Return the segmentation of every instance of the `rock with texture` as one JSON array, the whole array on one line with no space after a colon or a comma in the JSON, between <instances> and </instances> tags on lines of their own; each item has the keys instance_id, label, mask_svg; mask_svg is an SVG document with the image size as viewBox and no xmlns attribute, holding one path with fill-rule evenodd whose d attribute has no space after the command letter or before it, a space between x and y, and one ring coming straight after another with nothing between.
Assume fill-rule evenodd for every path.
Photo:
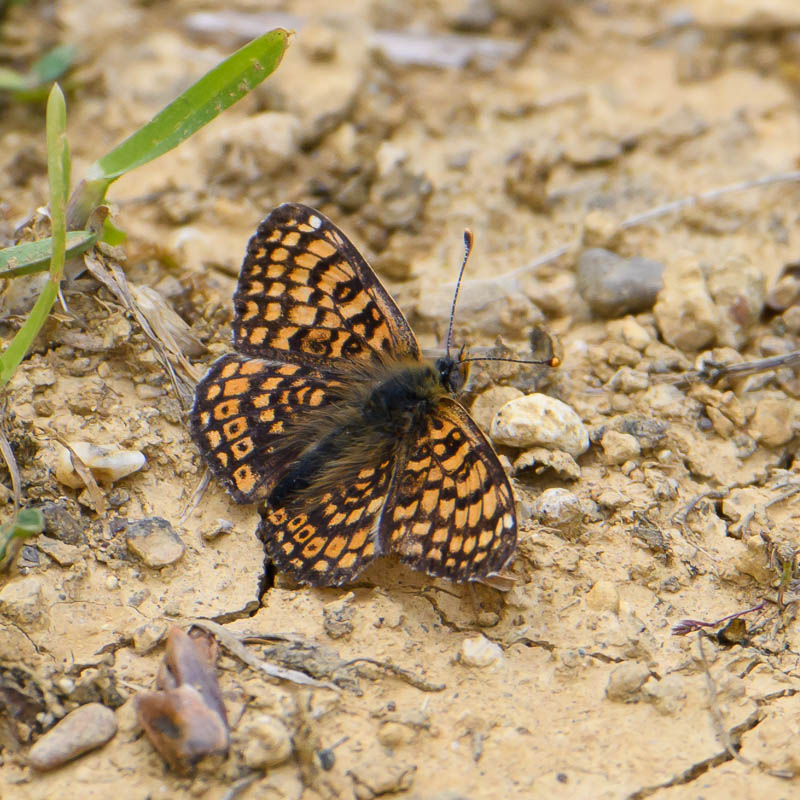
<instances>
[{"instance_id":1,"label":"rock with texture","mask_svg":"<svg viewBox=\"0 0 800 800\"><path fill-rule=\"evenodd\" d=\"M88 703L72 711L51 729L37 740L30 750L29 758L31 766L40 771L53 769L91 750L101 746L111 739L117 733L117 721L115 712L99 703Z\"/></svg>"},{"instance_id":2,"label":"rock with texture","mask_svg":"<svg viewBox=\"0 0 800 800\"><path fill-rule=\"evenodd\" d=\"M575 411L569 406L561 401L543 394L531 394L511 400L500 409L492 422L490 431L492 439L497 443L522 448L541 446L556 450L563 450L576 458L589 448L588 432Z\"/></svg>"}]
</instances>

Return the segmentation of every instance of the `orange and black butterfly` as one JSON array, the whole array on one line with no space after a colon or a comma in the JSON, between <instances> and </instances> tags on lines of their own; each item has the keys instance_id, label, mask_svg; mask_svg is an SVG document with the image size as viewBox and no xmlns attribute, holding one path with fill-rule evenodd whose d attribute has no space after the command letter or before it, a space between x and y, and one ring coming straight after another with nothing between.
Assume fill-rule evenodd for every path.
<instances>
[{"instance_id":1,"label":"orange and black butterfly","mask_svg":"<svg viewBox=\"0 0 800 800\"><path fill-rule=\"evenodd\" d=\"M259 532L272 562L301 583L336 586L352 580L377 556L395 555L415 569L455 581L483 580L499 572L510 560L516 545L516 516L512 489L494 450L465 409L452 396L464 384L459 362L448 355L433 362L422 358L417 341L406 319L373 271L344 234L322 214L302 205L284 204L272 211L250 241L234 297L234 351L216 361L197 387L190 431L209 467L239 503L264 502Z\"/></svg>"}]
</instances>

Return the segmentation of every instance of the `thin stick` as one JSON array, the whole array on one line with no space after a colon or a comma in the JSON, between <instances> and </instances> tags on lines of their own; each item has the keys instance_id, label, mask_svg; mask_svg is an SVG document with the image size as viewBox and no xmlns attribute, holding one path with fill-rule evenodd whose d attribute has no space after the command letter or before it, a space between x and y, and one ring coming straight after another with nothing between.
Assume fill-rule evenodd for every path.
<instances>
[{"instance_id":1,"label":"thin stick","mask_svg":"<svg viewBox=\"0 0 800 800\"><path fill-rule=\"evenodd\" d=\"M625 229L649 222L658 217L702 203L715 200L726 194L778 183L793 182L800 181L800 170L791 172L775 174L752 180L738 182L677 200L652 209L643 213L630 217L621 223L620 228Z\"/></svg>"}]
</instances>

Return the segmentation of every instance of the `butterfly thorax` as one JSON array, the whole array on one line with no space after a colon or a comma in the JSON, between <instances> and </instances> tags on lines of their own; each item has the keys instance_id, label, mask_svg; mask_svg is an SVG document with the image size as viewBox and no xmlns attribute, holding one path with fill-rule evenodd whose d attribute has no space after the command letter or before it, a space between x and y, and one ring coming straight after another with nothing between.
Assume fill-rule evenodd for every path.
<instances>
[{"instance_id":1,"label":"butterfly thorax","mask_svg":"<svg viewBox=\"0 0 800 800\"><path fill-rule=\"evenodd\" d=\"M437 363L415 359L389 362L362 372L357 369L358 380L346 384L347 389L336 396L332 403L313 417L314 427L308 431L309 444L284 477L272 490L267 502L273 507L299 504L309 494L317 494L337 485L346 485L365 458L387 458L398 445L431 411L442 396L450 393L449 387L443 384L440 369Z\"/></svg>"}]
</instances>

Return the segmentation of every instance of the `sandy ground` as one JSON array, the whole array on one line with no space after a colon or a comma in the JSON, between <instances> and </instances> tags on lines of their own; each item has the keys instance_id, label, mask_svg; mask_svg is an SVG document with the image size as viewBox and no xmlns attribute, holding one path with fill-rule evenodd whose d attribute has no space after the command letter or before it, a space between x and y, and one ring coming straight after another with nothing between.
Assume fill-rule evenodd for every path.
<instances>
[{"instance_id":1,"label":"sandy ground","mask_svg":"<svg viewBox=\"0 0 800 800\"><path fill-rule=\"evenodd\" d=\"M800 187L791 181L746 189L623 227L623 222L674 200L795 169L800 153L800 10L793 0L570 1L484 0L229 3L66 0L14 6L0 33L0 55L19 67L56 42L76 43L81 59L66 83L75 177L244 40L279 23L298 31L275 76L179 149L119 181L110 192L117 224L128 233L124 266L130 284L155 288L207 346L197 371L229 347L230 299L246 241L272 206L289 199L318 206L350 234L385 278L426 347L443 334L466 225L477 240L455 332L472 346L504 343L524 358L532 326L548 325L564 365L535 378L511 365L475 376L489 408L494 385L538 388L574 407L593 443L571 468L518 470L516 482L523 525L509 594L429 580L391 563L375 564L353 587L309 590L265 575L255 508L235 506L216 483L184 518L203 473L180 402L147 338L114 298L88 281L64 285L65 300L11 383L4 426L17 456L28 503L56 503L46 536L32 542L0 581L0 678L26 693L38 712L24 724L0 714L0 795L5 798L367 798L386 793L423 800L507 798L789 798L800 770L800 645L789 584L782 609L775 602L781 554L792 563L797 534L798 381L789 370L686 388L673 383L706 350L727 362L782 354L798 348L798 308L765 310L764 295L797 255ZM131 697L154 682L167 628L201 615L238 632L293 635L301 640L252 646L256 654L339 684L337 691L272 681L224 653L219 679L232 725L231 755L183 778L170 771L137 728ZM0 107L0 242L47 200L43 109L1 97ZM655 308L603 321L578 291L578 261L586 247L663 262L665 284ZM66 711L91 699L116 709L120 732L105 746L45 775L27 765L29 743ZM55 480L56 436L141 450L146 468L105 489L106 510ZM379 45L385 31L467 36L468 64L405 65ZM162 569L150 568L125 547L125 521L154 516L168 519L186 547L182 559ZM766 600L737 638L673 636L670 628L685 617L712 621ZM266 716L280 721L294 746L291 756L266 770L258 753ZM536 500L552 487L568 490L581 505L573 525L549 521ZM25 298L6 290L0 328L5 339L21 324ZM11 510L9 475L1 470L0 500ZM489 664L469 663L476 638ZM356 659L390 662L408 673L396 673ZM562 246L560 258L537 261ZM501 450L514 463L521 450Z\"/></svg>"}]
</instances>

